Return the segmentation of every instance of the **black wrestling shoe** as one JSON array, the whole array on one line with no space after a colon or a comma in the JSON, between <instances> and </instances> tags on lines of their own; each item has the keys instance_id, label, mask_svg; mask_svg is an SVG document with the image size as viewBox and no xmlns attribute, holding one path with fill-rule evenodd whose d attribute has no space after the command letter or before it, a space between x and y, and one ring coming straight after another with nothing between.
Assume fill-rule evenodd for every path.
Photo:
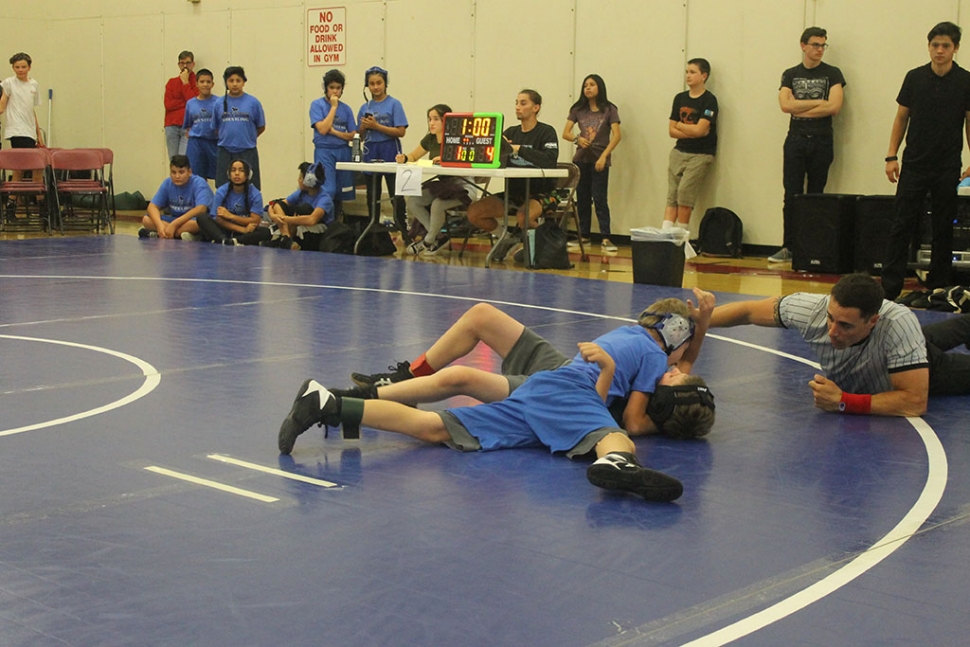
<instances>
[{"instance_id":1,"label":"black wrestling shoe","mask_svg":"<svg viewBox=\"0 0 970 647\"><path fill-rule=\"evenodd\" d=\"M632 492L649 501L668 502L679 498L683 492L683 484L678 480L663 473L640 466L635 456L626 452L612 452L594 462L587 470L587 478L593 485L607 490Z\"/></svg>"},{"instance_id":2,"label":"black wrestling shoe","mask_svg":"<svg viewBox=\"0 0 970 647\"><path fill-rule=\"evenodd\" d=\"M308 379L302 385L289 413L281 425L278 436L278 447L281 454L290 454L298 436L315 424L320 425L339 426L340 422L339 413L340 407L338 399L322 385L314 380Z\"/></svg>"},{"instance_id":3,"label":"black wrestling shoe","mask_svg":"<svg viewBox=\"0 0 970 647\"><path fill-rule=\"evenodd\" d=\"M385 386L413 378L414 376L410 371L410 364L408 361L399 362L396 366L392 365L388 367L391 372L367 375L355 372L351 374L351 378L354 383L361 387L377 386L375 387Z\"/></svg>"},{"instance_id":4,"label":"black wrestling shoe","mask_svg":"<svg viewBox=\"0 0 970 647\"><path fill-rule=\"evenodd\" d=\"M370 386L356 386L346 389L338 389L334 388L328 389L332 394L339 398L354 398L364 400L373 399L377 399L377 386L372 385Z\"/></svg>"}]
</instances>

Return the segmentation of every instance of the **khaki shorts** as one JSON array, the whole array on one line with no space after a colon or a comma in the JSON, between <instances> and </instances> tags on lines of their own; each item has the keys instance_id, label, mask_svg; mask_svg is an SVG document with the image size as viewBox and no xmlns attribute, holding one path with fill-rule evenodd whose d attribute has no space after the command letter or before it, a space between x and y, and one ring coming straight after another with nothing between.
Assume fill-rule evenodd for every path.
<instances>
[{"instance_id":1,"label":"khaki shorts","mask_svg":"<svg viewBox=\"0 0 970 647\"><path fill-rule=\"evenodd\" d=\"M683 206L692 208L695 204L703 180L711 163L714 159L714 155L686 153L674 148L669 155L667 206Z\"/></svg>"}]
</instances>

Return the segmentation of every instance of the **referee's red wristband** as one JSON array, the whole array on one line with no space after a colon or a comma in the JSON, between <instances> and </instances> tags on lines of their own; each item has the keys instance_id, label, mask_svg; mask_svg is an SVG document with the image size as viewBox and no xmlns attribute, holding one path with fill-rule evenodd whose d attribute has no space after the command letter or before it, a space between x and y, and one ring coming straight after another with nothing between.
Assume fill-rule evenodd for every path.
<instances>
[{"instance_id":1,"label":"referee's red wristband","mask_svg":"<svg viewBox=\"0 0 970 647\"><path fill-rule=\"evenodd\" d=\"M839 411L843 413L856 414L869 414L871 407L871 394L854 394L843 392L839 405Z\"/></svg>"}]
</instances>

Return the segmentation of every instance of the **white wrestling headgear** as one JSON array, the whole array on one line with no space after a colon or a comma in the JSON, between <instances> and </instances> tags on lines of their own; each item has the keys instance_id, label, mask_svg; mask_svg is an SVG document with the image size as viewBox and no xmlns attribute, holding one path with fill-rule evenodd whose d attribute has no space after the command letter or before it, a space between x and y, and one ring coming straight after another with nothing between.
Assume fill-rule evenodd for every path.
<instances>
[{"instance_id":1,"label":"white wrestling headgear","mask_svg":"<svg viewBox=\"0 0 970 647\"><path fill-rule=\"evenodd\" d=\"M694 325L691 320L680 315L672 313L665 314L656 314L661 319L654 324L645 327L657 330L663 339L665 352L670 355L685 343L691 339L694 333Z\"/></svg>"}]
</instances>

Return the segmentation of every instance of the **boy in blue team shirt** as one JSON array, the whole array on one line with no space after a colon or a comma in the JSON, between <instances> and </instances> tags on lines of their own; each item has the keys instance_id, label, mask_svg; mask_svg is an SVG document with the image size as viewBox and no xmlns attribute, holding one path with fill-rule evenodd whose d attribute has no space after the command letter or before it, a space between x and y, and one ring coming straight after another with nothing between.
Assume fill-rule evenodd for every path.
<instances>
[{"instance_id":1,"label":"boy in blue team shirt","mask_svg":"<svg viewBox=\"0 0 970 647\"><path fill-rule=\"evenodd\" d=\"M163 181L149 204L138 233L139 238L196 239L199 229L195 218L208 212L213 196L212 192L206 180L193 174L187 155L176 155L171 158L170 177Z\"/></svg>"},{"instance_id":2,"label":"boy in blue team shirt","mask_svg":"<svg viewBox=\"0 0 970 647\"><path fill-rule=\"evenodd\" d=\"M345 76L338 70L334 69L327 72L322 79L325 96L312 101L309 111L310 123L313 128L314 162L321 165L325 170L326 178L324 189L332 198L338 211L341 202L355 200L354 174L350 171L337 171L336 162L351 162L351 151L348 144L354 137L357 128L352 109L346 104L340 101L345 83Z\"/></svg>"},{"instance_id":3,"label":"boy in blue team shirt","mask_svg":"<svg viewBox=\"0 0 970 647\"><path fill-rule=\"evenodd\" d=\"M265 116L260 101L243 91L247 79L244 70L241 66L231 66L226 68L223 76L227 91L223 98L215 104L214 124L218 132L218 146L216 176L216 185L220 186L228 182L228 173L230 162L234 159L243 159L252 169L251 183L257 188L261 188L257 139L265 130Z\"/></svg>"},{"instance_id":4,"label":"boy in blue team shirt","mask_svg":"<svg viewBox=\"0 0 970 647\"><path fill-rule=\"evenodd\" d=\"M326 177L326 173L322 165L304 162L299 165L298 189L284 199L271 201L267 212L270 219L278 229L280 235L269 241L261 242L261 246L318 251L321 239L329 224L334 221L334 210L332 198L324 189Z\"/></svg>"},{"instance_id":5,"label":"boy in blue team shirt","mask_svg":"<svg viewBox=\"0 0 970 647\"><path fill-rule=\"evenodd\" d=\"M189 159L194 174L206 179L216 179L217 145L218 133L213 121L217 99L212 93L214 78L211 70L203 69L196 74L197 87L200 94L186 103L183 127L188 137L186 155Z\"/></svg>"}]
</instances>

